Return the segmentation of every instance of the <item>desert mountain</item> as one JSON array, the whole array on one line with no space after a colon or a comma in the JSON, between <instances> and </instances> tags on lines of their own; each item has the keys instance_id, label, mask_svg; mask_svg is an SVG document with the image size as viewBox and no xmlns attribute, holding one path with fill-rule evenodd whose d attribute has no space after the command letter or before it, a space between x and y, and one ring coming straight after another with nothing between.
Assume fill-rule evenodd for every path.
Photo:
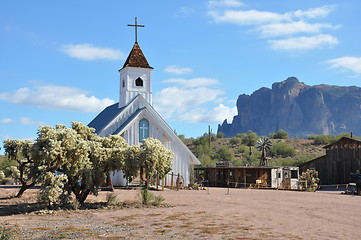
<instances>
[{"instance_id":1,"label":"desert mountain","mask_svg":"<svg viewBox=\"0 0 361 240\"><path fill-rule=\"evenodd\" d=\"M288 132L291 137L304 137L315 134L337 134L345 132L353 132L357 135L361 135L361 88L353 86L349 87L326 85L321 85L309 86L301 82L296 77L289 77L287 80L274 83L271 89L267 88L261 88L250 95L243 94L238 97L237 104L238 115L234 116L232 123L224 122L218 125L218 132L222 132L228 137L251 130L260 135L267 135L282 129Z\"/></svg>"}]
</instances>

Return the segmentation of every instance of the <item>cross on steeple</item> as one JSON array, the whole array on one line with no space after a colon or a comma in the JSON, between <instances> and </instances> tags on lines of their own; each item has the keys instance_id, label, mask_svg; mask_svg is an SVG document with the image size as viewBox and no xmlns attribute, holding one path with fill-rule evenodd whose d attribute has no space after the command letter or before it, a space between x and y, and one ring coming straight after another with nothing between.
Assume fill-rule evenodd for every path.
<instances>
[{"instance_id":1,"label":"cross on steeple","mask_svg":"<svg viewBox=\"0 0 361 240\"><path fill-rule=\"evenodd\" d=\"M137 28L140 27L144 27L144 25L138 25L137 22L137 17L135 17L135 24L134 25L130 24L126 25L129 26L135 27L135 43L137 43Z\"/></svg>"}]
</instances>

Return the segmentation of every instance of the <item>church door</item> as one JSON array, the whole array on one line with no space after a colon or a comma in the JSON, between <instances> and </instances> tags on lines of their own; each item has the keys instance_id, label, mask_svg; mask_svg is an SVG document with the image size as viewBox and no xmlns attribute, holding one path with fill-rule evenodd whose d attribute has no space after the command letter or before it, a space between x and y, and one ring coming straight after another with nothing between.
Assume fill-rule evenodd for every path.
<instances>
[{"instance_id":1,"label":"church door","mask_svg":"<svg viewBox=\"0 0 361 240\"><path fill-rule=\"evenodd\" d=\"M146 119L141 119L139 123L139 142L143 142L144 140L145 139L149 137L149 121Z\"/></svg>"}]
</instances>

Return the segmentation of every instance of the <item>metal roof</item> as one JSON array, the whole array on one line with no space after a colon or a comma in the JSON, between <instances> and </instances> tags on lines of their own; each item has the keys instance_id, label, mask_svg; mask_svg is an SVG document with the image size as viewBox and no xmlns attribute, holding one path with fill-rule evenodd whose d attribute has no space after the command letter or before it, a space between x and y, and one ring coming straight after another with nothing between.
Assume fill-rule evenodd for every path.
<instances>
[{"instance_id":1,"label":"metal roof","mask_svg":"<svg viewBox=\"0 0 361 240\"><path fill-rule=\"evenodd\" d=\"M96 129L95 133L98 133L106 126L118 115L122 112L125 107L121 108L118 108L119 103L116 103L112 105L107 107L94 118L88 125L90 127L92 127Z\"/></svg>"}]
</instances>

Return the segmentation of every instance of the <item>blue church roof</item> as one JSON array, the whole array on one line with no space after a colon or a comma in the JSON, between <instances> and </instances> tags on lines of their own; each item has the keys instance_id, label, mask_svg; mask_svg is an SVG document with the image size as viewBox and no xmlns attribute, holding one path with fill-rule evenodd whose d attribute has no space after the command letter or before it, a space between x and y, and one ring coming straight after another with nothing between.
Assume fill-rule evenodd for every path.
<instances>
[{"instance_id":1,"label":"blue church roof","mask_svg":"<svg viewBox=\"0 0 361 240\"><path fill-rule=\"evenodd\" d=\"M122 112L125 107L119 108L118 109L118 104L120 103L116 103L112 105L107 107L94 118L88 125L88 126L96 129L95 133L98 133L115 118L118 114Z\"/></svg>"}]
</instances>

